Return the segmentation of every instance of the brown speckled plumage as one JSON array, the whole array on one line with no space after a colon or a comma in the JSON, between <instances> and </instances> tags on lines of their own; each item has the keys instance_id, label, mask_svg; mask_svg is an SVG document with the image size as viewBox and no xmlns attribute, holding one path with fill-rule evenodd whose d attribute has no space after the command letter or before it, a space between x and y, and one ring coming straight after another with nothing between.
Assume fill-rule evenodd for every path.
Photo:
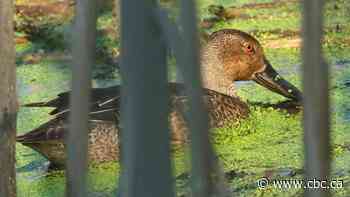
<instances>
[{"instance_id":1,"label":"brown speckled plumage","mask_svg":"<svg viewBox=\"0 0 350 197\"><path fill-rule=\"evenodd\" d=\"M236 30L222 30L212 34L207 45L201 51L202 70L203 86L204 84L203 98L207 108L210 122L210 127L220 127L229 121L235 121L247 117L249 113L248 105L237 97L235 95L232 90L232 82L238 80L256 80L256 75L267 69L267 61L264 56L262 48L258 42L254 38L243 32ZM120 86L115 86L108 88L99 88L93 89L91 93L90 118L89 149L88 155L90 160L97 163L116 160L119 152L119 138L118 138L120 122ZM58 95L56 99L46 102L28 104L25 106L34 107L51 107L55 108L49 113L54 116L54 118L35 129L21 136L17 136L17 141L36 150L44 155L55 167L63 167L65 161L64 144L63 139L67 132L68 125L69 103L69 91ZM187 98L183 93L183 85L175 83L169 83L170 99L170 104L169 124L172 134L172 143L176 144L187 142L187 130L185 114L187 107ZM292 93L299 94L298 90L289 84L279 87L275 90L271 84L263 84L267 81L263 81L262 85L278 93L293 99L294 95L283 92L284 86L293 89Z\"/></svg>"},{"instance_id":2,"label":"brown speckled plumage","mask_svg":"<svg viewBox=\"0 0 350 197\"><path fill-rule=\"evenodd\" d=\"M92 89L93 101L91 107L90 120L89 147L88 158L96 163L116 160L119 153L119 140L118 136L120 97L115 95L119 92L120 86L116 86L106 89ZM64 137L68 131L68 104L69 94L63 93L55 99L45 103L28 104L31 106L48 107L55 107L50 113L56 117L30 132L17 137L17 141L36 150L45 156L56 167L64 166L65 157L63 141ZM221 94L211 90L205 89L204 100L208 108L211 127L221 127L226 121L235 120L246 117L249 111L248 106L243 102L236 98ZM172 138L171 140L173 144L180 144L187 141L186 123L183 115L187 102L187 97L181 94L183 87L181 84L169 83L169 89L171 92L171 111L169 115L169 125L172 132ZM103 90L114 92L114 94L106 95Z\"/></svg>"}]
</instances>

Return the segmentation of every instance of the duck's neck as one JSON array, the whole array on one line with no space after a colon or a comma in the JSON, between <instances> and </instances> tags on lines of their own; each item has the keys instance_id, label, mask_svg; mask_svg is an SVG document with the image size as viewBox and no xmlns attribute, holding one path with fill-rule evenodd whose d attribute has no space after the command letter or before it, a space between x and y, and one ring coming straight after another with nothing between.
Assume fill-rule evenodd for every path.
<instances>
[{"instance_id":1,"label":"duck's neck","mask_svg":"<svg viewBox=\"0 0 350 197\"><path fill-rule=\"evenodd\" d=\"M218 48L213 47L215 48L204 48L202 52L201 53L201 74L203 86L205 88L213 90L218 92L224 94L234 97L237 97L234 86L233 81L233 80L225 76L225 72L220 59L215 55L213 55L218 53L214 50L218 50ZM181 83L183 83L183 80L182 75L180 70L177 70L176 77L176 82Z\"/></svg>"},{"instance_id":2,"label":"duck's neck","mask_svg":"<svg viewBox=\"0 0 350 197\"><path fill-rule=\"evenodd\" d=\"M211 52L210 49L206 49L202 51L201 62L201 73L203 85L206 88L225 94L231 96L236 97L236 95L234 89L234 85L232 80L227 78L223 69L222 64L217 56L215 56L211 55L216 53Z\"/></svg>"}]
</instances>

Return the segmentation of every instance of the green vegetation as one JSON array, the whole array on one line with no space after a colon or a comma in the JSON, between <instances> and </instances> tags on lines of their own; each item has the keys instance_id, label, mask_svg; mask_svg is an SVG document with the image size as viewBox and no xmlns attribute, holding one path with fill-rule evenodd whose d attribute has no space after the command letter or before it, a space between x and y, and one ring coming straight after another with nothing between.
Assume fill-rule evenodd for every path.
<instances>
[{"instance_id":1,"label":"green vegetation","mask_svg":"<svg viewBox=\"0 0 350 197\"><path fill-rule=\"evenodd\" d=\"M270 108L252 106L250 117L235 124L229 124L223 128L213 130L213 142L225 171L229 177L229 184L236 196L300 196L303 191L294 189L288 190L282 190L271 188L261 190L257 188L256 181L262 177L268 177L272 179L301 179L303 168L303 137L301 125L302 114L290 114ZM24 103L51 99L58 93L69 89L70 79L70 58L66 41L70 26L70 17L63 20L46 18L34 25L36 31L23 30L23 28L34 28L23 25L21 31L16 33L16 39L27 38L24 42L17 44L17 68L20 103ZM325 12L325 36L323 42L325 56L330 66L331 73L330 80L331 84L332 112L332 177L344 181L344 189L331 190L338 196L350 196L350 89L349 85L350 73L350 40L348 36L350 32L349 2L344 0L327 1ZM225 6L242 6L241 12L249 17L217 22L212 28L204 31L212 32L222 28L235 28L250 32L263 44L267 57L275 68L287 79L301 88L301 79L300 36L301 12L300 5L294 1L271 7L259 8L253 5L247 8L243 6L252 2L247 0L199 0L200 20L211 15L206 8L211 4L221 4ZM64 172L46 172L47 161L34 151L17 143L18 196L63 196L65 184ZM111 67L107 60L115 57L118 53L119 42L114 37L112 13L107 11L102 14L98 20L99 36L97 45L98 49L99 60L93 71L95 87L112 85L121 81L115 66ZM120 168L114 164L105 164L90 168L89 177L90 192L91 196L112 196L116 194L117 176ZM241 98L253 102L276 103L285 99L252 83L240 83L238 93ZM47 114L48 110L21 108L18 117L18 134L24 133L38 126L50 118ZM178 195L185 194L188 189L188 160L186 151L180 149L174 153L174 166L177 176L176 183L179 190ZM259 3L271 3L271 0L255 0ZM171 60L172 65L176 62Z\"/></svg>"}]
</instances>

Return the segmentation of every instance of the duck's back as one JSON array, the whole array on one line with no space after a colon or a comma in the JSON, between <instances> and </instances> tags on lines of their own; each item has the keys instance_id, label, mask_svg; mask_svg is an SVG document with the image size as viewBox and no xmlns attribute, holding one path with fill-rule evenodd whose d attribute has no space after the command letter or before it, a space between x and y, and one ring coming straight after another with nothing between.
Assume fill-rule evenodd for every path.
<instances>
[{"instance_id":1,"label":"duck's back","mask_svg":"<svg viewBox=\"0 0 350 197\"><path fill-rule=\"evenodd\" d=\"M221 127L227 121L234 121L245 117L249 114L249 109L246 103L236 97L229 96L209 89L203 88L203 99L208 111L211 127ZM115 120L115 116L119 117L121 100L121 86L113 86L106 88L94 88L91 92L90 109L91 118L99 120L106 120L110 121ZM27 104L24 106L35 107L50 107L54 108L50 113L50 115L59 116L69 113L69 100L70 92L65 92L58 95L55 99L45 102ZM184 93L184 85L177 83L169 83L170 105L171 111L180 111L182 114L188 107L188 98Z\"/></svg>"}]
</instances>

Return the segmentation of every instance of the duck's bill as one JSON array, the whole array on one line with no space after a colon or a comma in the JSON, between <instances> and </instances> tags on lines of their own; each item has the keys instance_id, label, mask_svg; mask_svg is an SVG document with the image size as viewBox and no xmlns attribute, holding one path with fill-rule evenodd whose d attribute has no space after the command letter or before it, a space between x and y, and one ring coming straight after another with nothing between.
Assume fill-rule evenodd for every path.
<instances>
[{"instance_id":1,"label":"duck's bill","mask_svg":"<svg viewBox=\"0 0 350 197\"><path fill-rule=\"evenodd\" d=\"M265 58L265 70L261 72L255 74L253 80L257 83L270 90L284 96L293 100L299 102L302 100L302 95L300 91L293 85L289 82L282 78L274 69L269 62Z\"/></svg>"}]
</instances>

